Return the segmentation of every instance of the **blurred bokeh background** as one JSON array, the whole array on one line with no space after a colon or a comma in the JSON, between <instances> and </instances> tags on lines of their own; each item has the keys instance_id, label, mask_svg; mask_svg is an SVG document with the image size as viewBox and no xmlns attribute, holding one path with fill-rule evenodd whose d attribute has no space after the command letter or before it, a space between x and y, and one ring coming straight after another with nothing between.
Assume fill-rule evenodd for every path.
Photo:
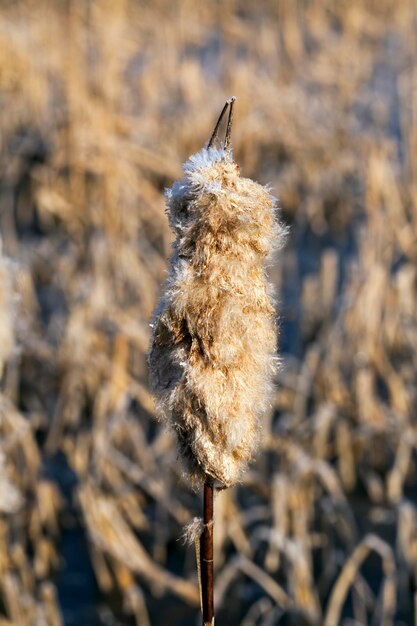
<instances>
[{"instance_id":1,"label":"blurred bokeh background","mask_svg":"<svg viewBox=\"0 0 417 626\"><path fill-rule=\"evenodd\" d=\"M239 488L222 492L216 500L216 624L248 626L300 625L357 626L414 624L417 559L417 429L417 6L414 0L234 0L217 1L3 0L0 4L0 347L0 626L198 625L198 591L194 552L179 541L183 528L201 510L201 499L182 478L172 438L155 420L146 364L150 317L162 284L172 239L164 210L164 189L181 175L181 163L205 144L226 98L235 94L234 154L244 175L271 185L291 232L286 247L271 270L279 295L281 371L277 381L274 410L265 420L262 448Z\"/></svg>"}]
</instances>

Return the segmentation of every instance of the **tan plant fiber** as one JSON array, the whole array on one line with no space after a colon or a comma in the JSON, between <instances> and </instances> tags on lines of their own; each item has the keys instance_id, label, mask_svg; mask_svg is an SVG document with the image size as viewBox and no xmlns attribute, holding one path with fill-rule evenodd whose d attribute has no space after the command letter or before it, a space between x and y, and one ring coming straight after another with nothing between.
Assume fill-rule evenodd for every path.
<instances>
[{"instance_id":1,"label":"tan plant fiber","mask_svg":"<svg viewBox=\"0 0 417 626\"><path fill-rule=\"evenodd\" d=\"M14 330L14 313L15 297L12 286L10 262L2 255L2 242L0 238L0 378L2 375L5 363L13 351L15 343Z\"/></svg>"},{"instance_id":2,"label":"tan plant fiber","mask_svg":"<svg viewBox=\"0 0 417 626\"><path fill-rule=\"evenodd\" d=\"M215 479L217 486L230 486L237 482L254 452L259 436L259 419L270 404L273 377L277 367L276 345L277 339L276 313L273 305L272 290L266 276L266 262L272 252L282 241L284 229L276 218L276 202L266 187L241 176L229 149L207 147L189 158L183 167L184 175L166 194L170 225L176 235L164 292L157 308L152 325L153 333L149 358L152 388L157 400L157 412L176 432L181 457L195 483Z\"/></svg>"}]
</instances>

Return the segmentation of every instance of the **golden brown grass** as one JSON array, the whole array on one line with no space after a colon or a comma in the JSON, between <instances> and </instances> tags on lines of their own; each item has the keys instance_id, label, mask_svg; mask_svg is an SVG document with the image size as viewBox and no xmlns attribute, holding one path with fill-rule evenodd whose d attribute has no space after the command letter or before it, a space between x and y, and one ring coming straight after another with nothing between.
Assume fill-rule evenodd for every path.
<instances>
[{"instance_id":1,"label":"golden brown grass","mask_svg":"<svg viewBox=\"0 0 417 626\"><path fill-rule=\"evenodd\" d=\"M0 513L0 605L4 623L26 626L36 623L60 624L51 574L60 566L56 540L70 507L80 515L89 538L89 554L101 590L120 592L138 625L157 613L152 598L168 591L197 611L198 597L192 560L183 559L175 575L167 569L173 543L199 506L178 475L175 447L169 434L155 426L145 356L149 341L149 322L163 278L171 240L164 210L163 190L181 175L180 163L204 144L219 107L231 92L239 97L234 136L235 156L245 176L273 185L292 232L281 264L272 270L282 301L284 364L275 398L276 415L264 424L263 452L236 493L221 493L216 504L217 619L252 624L284 623L341 624L398 624L412 604L406 572L415 573L415 511L408 499L416 483L416 436L415 407L417 336L416 265L417 214L415 6L412 0L272 2L243 3L139 2L23 2L2 4L0 12L0 223L4 254L15 261L14 325L17 349L9 356L1 383L0 443L9 482L23 499L17 513ZM78 480L71 505L59 496L59 485L43 473L48 457L62 450ZM370 551L380 556L371 588L363 563ZM383 538L386 521L395 529L398 515L398 547ZM248 579L256 581L252 598L242 592ZM348 617L340 616L347 597Z\"/></svg>"}]
</instances>

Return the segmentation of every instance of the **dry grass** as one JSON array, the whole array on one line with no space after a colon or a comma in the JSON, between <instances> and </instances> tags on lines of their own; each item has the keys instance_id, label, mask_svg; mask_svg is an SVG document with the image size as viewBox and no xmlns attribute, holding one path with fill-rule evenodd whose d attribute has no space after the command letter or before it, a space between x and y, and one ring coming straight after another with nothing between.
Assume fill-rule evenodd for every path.
<instances>
[{"instance_id":1,"label":"dry grass","mask_svg":"<svg viewBox=\"0 0 417 626\"><path fill-rule=\"evenodd\" d=\"M410 497L416 485L417 279L417 117L416 11L413 0L270 2L174 2L34 2L28 0L0 5L0 223L4 253L15 262L13 269L0 263L1 338L10 321L11 301L17 349L11 350L10 330L0 348L1 360L8 355L1 386L0 427L1 481L7 481L17 510L0 510L0 608L4 625L62 624L52 578L61 565L58 548L70 510L78 515L88 534L89 555L101 590L123 595L134 624L148 624L160 605L197 612L198 596L194 562L175 541L200 505L181 478L171 436L156 426L145 358L149 340L149 320L163 280L170 244L162 190L181 174L180 163L203 145L221 104L232 93L238 97L234 134L235 157L245 175L273 186L292 231L282 262L270 272L281 294L284 362L275 399L276 412L264 425L263 453L237 490L218 495L215 550L219 623L267 624L401 624L411 619L409 580L416 572L416 513ZM59 475L47 470L55 454L63 452L78 481L70 497L63 497ZM398 526L397 546L389 537Z\"/></svg>"}]
</instances>

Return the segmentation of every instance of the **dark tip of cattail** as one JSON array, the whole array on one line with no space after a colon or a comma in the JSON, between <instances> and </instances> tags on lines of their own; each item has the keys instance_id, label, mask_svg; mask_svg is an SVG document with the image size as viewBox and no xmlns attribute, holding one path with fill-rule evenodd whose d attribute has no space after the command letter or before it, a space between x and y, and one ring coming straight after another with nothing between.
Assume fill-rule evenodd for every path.
<instances>
[{"instance_id":1,"label":"dark tip of cattail","mask_svg":"<svg viewBox=\"0 0 417 626\"><path fill-rule=\"evenodd\" d=\"M216 124L207 146L208 149L212 147L217 137L217 134L222 121L227 110L229 107L229 112L226 130L224 143L223 144L225 150L230 150L231 133L233 120L233 108L236 97L232 95L225 103Z\"/></svg>"}]
</instances>

